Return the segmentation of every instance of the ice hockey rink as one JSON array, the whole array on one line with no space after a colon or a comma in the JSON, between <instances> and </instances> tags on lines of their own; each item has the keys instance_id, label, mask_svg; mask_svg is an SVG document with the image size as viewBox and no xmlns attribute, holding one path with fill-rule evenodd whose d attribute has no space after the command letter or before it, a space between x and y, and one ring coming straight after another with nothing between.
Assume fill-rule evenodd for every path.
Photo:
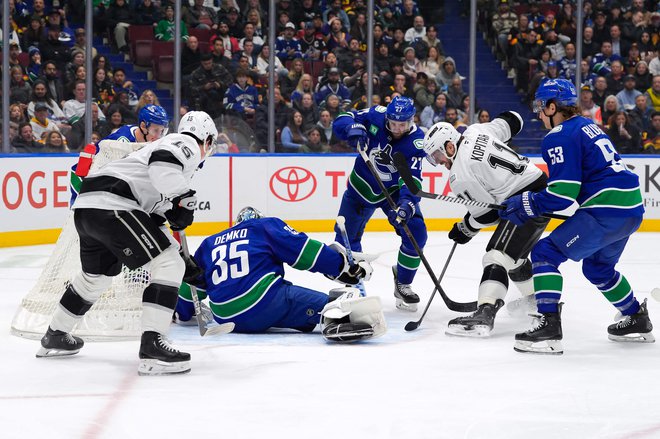
<instances>
[{"instance_id":1,"label":"ice hockey rink","mask_svg":"<svg viewBox=\"0 0 660 439\"><path fill-rule=\"evenodd\" d=\"M492 336L487 339L469 339L445 336L446 322L454 316L437 296L420 328L412 333L402 330L406 322L418 318L434 286L422 268L413 285L423 300L417 314L395 310L390 266L395 260L399 241L393 233L366 233L365 250L378 254L373 277L367 284L367 294L381 296L389 329L383 337L359 344L343 345L325 343L319 332L304 334L274 332L264 335L230 334L202 340L196 327L172 327L170 335L175 346L193 354L191 374L161 377L137 377L137 341L88 343L77 356L55 359L35 359L38 342L9 335L10 322L20 301L34 283L54 246L49 245L0 249L0 293L2 297L0 343L4 355L0 365L0 421L2 438L184 438L203 437L234 438L584 438L660 438L660 344L611 343L605 329L614 319L615 309L583 278L579 263L564 264L564 356L519 354L512 350L514 334L529 327L529 319L510 316L501 309ZM650 318L660 325L660 304L649 297L649 291L660 284L659 233L635 233L618 266L630 281L640 299L649 298ZM481 257L490 233L482 232L468 244L457 248L441 285L451 298L461 301L474 300L481 274ZM430 233L426 254L438 276L452 247L446 232ZM287 270L289 281L326 291L336 285L321 275ZM333 236L319 233L311 236L328 243ZM202 238L190 237L191 248L195 248ZM518 292L512 287L507 300L518 298Z\"/></svg>"}]
</instances>

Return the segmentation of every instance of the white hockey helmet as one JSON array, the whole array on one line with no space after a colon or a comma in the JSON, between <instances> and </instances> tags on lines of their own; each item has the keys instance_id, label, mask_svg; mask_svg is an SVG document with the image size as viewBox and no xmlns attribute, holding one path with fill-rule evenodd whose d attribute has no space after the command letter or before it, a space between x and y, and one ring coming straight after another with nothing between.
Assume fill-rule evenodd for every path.
<instances>
[{"instance_id":1,"label":"white hockey helmet","mask_svg":"<svg viewBox=\"0 0 660 439\"><path fill-rule=\"evenodd\" d=\"M217 128L213 120L206 112L200 111L190 111L181 117L178 127L178 134L189 134L196 138L199 142L203 144L204 153L204 157L211 155L215 149L218 132ZM211 138L210 145L208 141L210 136Z\"/></svg>"},{"instance_id":2,"label":"white hockey helmet","mask_svg":"<svg viewBox=\"0 0 660 439\"><path fill-rule=\"evenodd\" d=\"M450 123L444 122L440 122L433 125L426 134L424 140L424 149L426 153L426 158L433 166L437 166L441 157L440 154L453 161L456 154L457 148L454 148L454 153L450 156L447 154L446 147L447 142L452 142L455 146L461 137L461 135Z\"/></svg>"}]
</instances>

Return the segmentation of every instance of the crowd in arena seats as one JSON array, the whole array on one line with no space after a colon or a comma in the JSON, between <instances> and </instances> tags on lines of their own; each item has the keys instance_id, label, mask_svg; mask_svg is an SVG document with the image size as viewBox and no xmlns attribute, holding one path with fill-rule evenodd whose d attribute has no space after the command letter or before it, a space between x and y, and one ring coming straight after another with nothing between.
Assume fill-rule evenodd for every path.
<instances>
[{"instance_id":1,"label":"crowd in arena seats","mask_svg":"<svg viewBox=\"0 0 660 439\"><path fill-rule=\"evenodd\" d=\"M528 1L497 0L480 2L480 24L487 35L494 52L502 62L524 100L531 101L535 90L542 81L555 78L564 78L574 81L578 67L581 75L580 102L583 115L590 118L609 134L620 153L660 153L660 61L657 54L660 43L660 5L657 1L637 0L605 0L583 1L583 35L577 36L575 2L563 1ZM576 59L576 43L582 43L582 59Z\"/></svg>"},{"instance_id":2,"label":"crowd in arena seats","mask_svg":"<svg viewBox=\"0 0 660 439\"><path fill-rule=\"evenodd\" d=\"M222 152L268 150L268 80L270 51L274 50L276 151L286 152L345 152L349 149L333 135L332 122L342 111L386 104L397 94L414 98L417 124L424 130L440 120L452 123L460 130L470 123L489 121L491 113L472 104L450 52L458 48L444 48L437 35L442 24L437 13L444 2L432 0L375 0L374 42L367 41L367 8L365 0L277 0L275 15L277 39L268 42L268 0L182 0L182 107L176 111L203 110L220 120ZM582 39L583 59L577 62L575 10L571 2L543 2L500 0L479 0L479 23L524 99L528 99L540 82L553 77L573 78L578 67L583 79L580 101L584 111L621 143L622 152L660 152L660 63L658 55L660 12L655 1L635 0L585 2L585 29ZM93 138L101 138L126 123L136 123L138 109L149 103L160 104L156 90L146 89L127 75L124 63L113 67L108 56L94 48L89 54L85 47L84 0L16 0L11 4L13 32L10 36L11 97L10 128L14 152L77 151L87 143L84 132L86 57L93 56ZM102 0L94 2L94 34L106 38L114 53L124 54L125 60L141 66L132 48L131 29L149 28L153 44L172 44L174 28L173 0ZM366 71L366 48L371 42L374 52L374 76L370 79ZM250 134L238 139L235 131L222 124L231 125ZM366 98L368 81L372 81L374 94L371 102Z\"/></svg>"}]
</instances>

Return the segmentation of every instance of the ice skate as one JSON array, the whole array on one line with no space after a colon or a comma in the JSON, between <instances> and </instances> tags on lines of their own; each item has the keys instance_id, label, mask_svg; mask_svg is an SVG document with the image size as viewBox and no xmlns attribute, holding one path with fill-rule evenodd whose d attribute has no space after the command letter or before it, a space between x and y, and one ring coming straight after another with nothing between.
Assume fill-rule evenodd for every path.
<instances>
[{"instance_id":1,"label":"ice skate","mask_svg":"<svg viewBox=\"0 0 660 439\"><path fill-rule=\"evenodd\" d=\"M38 358L64 356L69 356L78 353L84 344L84 341L80 338L59 330L54 330L49 327L46 333L41 340L41 347L35 356Z\"/></svg>"},{"instance_id":2,"label":"ice skate","mask_svg":"<svg viewBox=\"0 0 660 439\"><path fill-rule=\"evenodd\" d=\"M647 307L647 299L643 300L637 313L628 316L624 316L616 323L608 326L608 339L619 342L630 342L653 343L655 339L652 333L653 326L649 318Z\"/></svg>"},{"instance_id":3,"label":"ice skate","mask_svg":"<svg viewBox=\"0 0 660 439\"><path fill-rule=\"evenodd\" d=\"M138 369L138 374L142 376L147 375L164 375L185 373L190 371L190 354L176 350L170 345L163 335L153 331L145 331L142 335L139 354L140 362Z\"/></svg>"},{"instance_id":4,"label":"ice skate","mask_svg":"<svg viewBox=\"0 0 660 439\"><path fill-rule=\"evenodd\" d=\"M403 310L413 312L417 312L417 305L420 301L419 296L413 292L410 284L403 284L398 282L397 271L397 267L393 265L392 269L394 277L395 288L394 289L394 295L396 299L396 308Z\"/></svg>"},{"instance_id":5,"label":"ice skate","mask_svg":"<svg viewBox=\"0 0 660 439\"><path fill-rule=\"evenodd\" d=\"M451 335L469 337L488 337L493 329L495 316L498 311L504 304L504 300L498 299L495 304L485 303L481 304L472 315L460 317L450 320L446 332L447 335Z\"/></svg>"},{"instance_id":6,"label":"ice skate","mask_svg":"<svg viewBox=\"0 0 660 439\"><path fill-rule=\"evenodd\" d=\"M536 323L534 327L527 332L521 333L515 335L515 341L514 350L518 352L556 355L563 354L563 348L561 341L563 337L561 325L561 310L562 304L560 303L558 312L554 313L544 313L535 315Z\"/></svg>"},{"instance_id":7,"label":"ice skate","mask_svg":"<svg viewBox=\"0 0 660 439\"><path fill-rule=\"evenodd\" d=\"M506 304L506 309L509 315L517 318L524 317L530 314L535 314L537 311L536 299L534 294L523 296L515 300L511 301Z\"/></svg>"}]
</instances>

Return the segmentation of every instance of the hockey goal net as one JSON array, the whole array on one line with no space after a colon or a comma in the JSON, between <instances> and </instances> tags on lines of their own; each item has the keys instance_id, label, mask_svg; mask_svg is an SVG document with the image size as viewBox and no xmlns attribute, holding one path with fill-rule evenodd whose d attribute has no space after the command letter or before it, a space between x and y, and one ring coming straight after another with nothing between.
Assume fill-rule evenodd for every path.
<instances>
[{"instance_id":1,"label":"hockey goal net","mask_svg":"<svg viewBox=\"0 0 660 439\"><path fill-rule=\"evenodd\" d=\"M35 339L41 338L46 331L68 282L80 270L79 241L73 218L73 212L70 212L52 253L36 284L22 300L12 321L11 330L12 334L22 337ZM141 333L142 294L149 281L148 265L133 271L124 266L120 274L114 278L111 288L104 292L72 332L88 340L117 340L138 338ZM144 145L119 142L102 142L90 169L94 170L122 157Z\"/></svg>"}]
</instances>

